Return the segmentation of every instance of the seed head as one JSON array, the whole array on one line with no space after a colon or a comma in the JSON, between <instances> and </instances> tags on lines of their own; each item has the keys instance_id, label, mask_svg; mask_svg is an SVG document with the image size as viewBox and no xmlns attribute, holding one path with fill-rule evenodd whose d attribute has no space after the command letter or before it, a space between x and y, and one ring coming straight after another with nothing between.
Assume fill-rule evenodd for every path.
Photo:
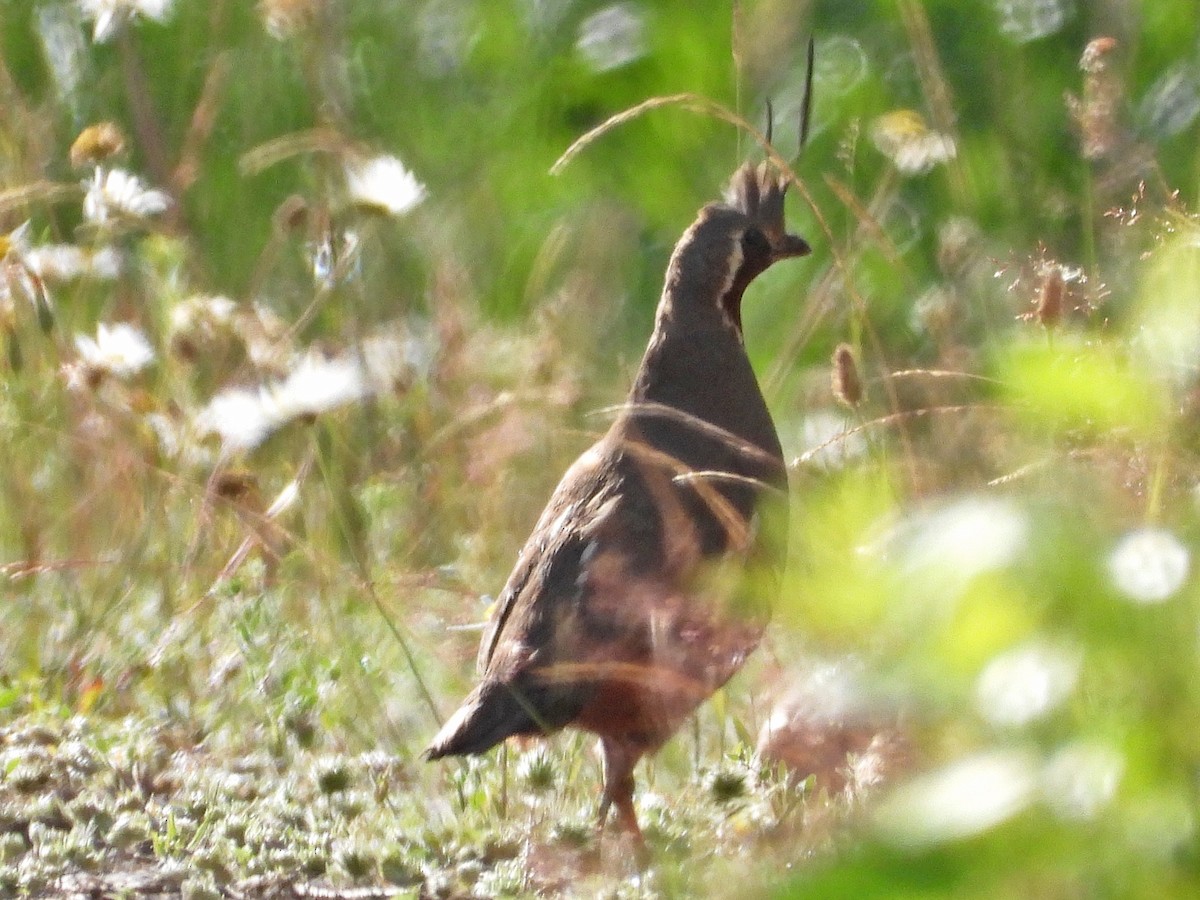
<instances>
[{"instance_id":1,"label":"seed head","mask_svg":"<svg viewBox=\"0 0 1200 900\"><path fill-rule=\"evenodd\" d=\"M1119 113L1123 102L1124 88L1120 75L1112 64L1113 53L1118 46L1116 40L1110 37L1099 37L1089 42L1078 64L1084 74L1082 98L1067 94L1067 106L1081 133L1083 154L1086 159L1097 160L1109 155L1116 148L1121 136Z\"/></svg>"},{"instance_id":2,"label":"seed head","mask_svg":"<svg viewBox=\"0 0 1200 900\"><path fill-rule=\"evenodd\" d=\"M1090 41L1085 48L1079 63L1080 69L1087 73L1097 73L1108 67L1111 52L1119 45L1115 38L1105 36L1101 36Z\"/></svg>"},{"instance_id":3,"label":"seed head","mask_svg":"<svg viewBox=\"0 0 1200 900\"><path fill-rule=\"evenodd\" d=\"M847 407L854 408L860 403L864 395L862 384L853 352L849 344L841 343L835 349L832 362L832 388L835 398Z\"/></svg>"},{"instance_id":4,"label":"seed head","mask_svg":"<svg viewBox=\"0 0 1200 900\"><path fill-rule=\"evenodd\" d=\"M1035 314L1037 321L1048 329L1056 326L1063 316L1065 284L1061 266L1053 265L1047 272L1043 278L1039 293Z\"/></svg>"},{"instance_id":5,"label":"seed head","mask_svg":"<svg viewBox=\"0 0 1200 900\"><path fill-rule=\"evenodd\" d=\"M215 495L221 498L233 501L242 501L258 493L257 479L254 473L244 470L229 470L220 473L213 481L213 491Z\"/></svg>"}]
</instances>

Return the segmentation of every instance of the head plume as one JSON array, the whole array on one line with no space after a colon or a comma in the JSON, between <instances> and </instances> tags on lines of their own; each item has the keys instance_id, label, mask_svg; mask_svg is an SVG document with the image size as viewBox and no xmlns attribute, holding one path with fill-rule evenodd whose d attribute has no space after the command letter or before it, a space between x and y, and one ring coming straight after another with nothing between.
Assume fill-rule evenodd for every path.
<instances>
[{"instance_id":1,"label":"head plume","mask_svg":"<svg viewBox=\"0 0 1200 900\"><path fill-rule=\"evenodd\" d=\"M765 161L756 166L750 163L742 165L732 177L726 196L726 203L747 217L768 241L773 262L786 258L808 254L812 250L804 239L786 232L784 213L784 200L788 182L769 162Z\"/></svg>"}]
</instances>

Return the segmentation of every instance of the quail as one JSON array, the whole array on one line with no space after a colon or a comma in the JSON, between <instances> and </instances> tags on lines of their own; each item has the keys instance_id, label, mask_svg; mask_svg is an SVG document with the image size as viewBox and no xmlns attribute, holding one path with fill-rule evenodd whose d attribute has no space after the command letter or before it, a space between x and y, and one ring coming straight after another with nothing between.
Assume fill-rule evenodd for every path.
<instances>
[{"instance_id":1,"label":"quail","mask_svg":"<svg viewBox=\"0 0 1200 900\"><path fill-rule=\"evenodd\" d=\"M724 202L705 205L673 250L650 339L628 398L606 434L570 466L550 498L495 605L478 652L480 680L431 742L426 758L482 753L511 736L548 734L569 726L598 735L604 768L599 825L615 806L618 823L641 841L633 800L633 769L642 756L657 751L694 710L735 673L760 640L778 584L754 573L771 570L786 530L768 522L786 511L787 484L780 441L744 347L740 304L748 284L777 261L810 253L808 243L785 230L784 199L787 181L767 162L737 169Z\"/></svg>"}]
</instances>

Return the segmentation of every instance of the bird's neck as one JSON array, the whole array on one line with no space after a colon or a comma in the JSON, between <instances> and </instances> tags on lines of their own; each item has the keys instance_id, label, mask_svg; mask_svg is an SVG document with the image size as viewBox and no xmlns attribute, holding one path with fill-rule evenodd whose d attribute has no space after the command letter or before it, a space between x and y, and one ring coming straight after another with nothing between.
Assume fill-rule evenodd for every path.
<instances>
[{"instance_id":1,"label":"bird's neck","mask_svg":"<svg viewBox=\"0 0 1200 900\"><path fill-rule=\"evenodd\" d=\"M767 477L762 464L762 454L782 461L780 443L763 396L743 346L740 328L724 310L723 299L737 310L741 299L714 297L698 304L695 294L688 295L686 308L668 284L658 308L654 331L638 371L623 418L643 432L654 430L671 444L694 465L709 465L756 477ZM757 460L710 437L720 431L760 451Z\"/></svg>"}]
</instances>

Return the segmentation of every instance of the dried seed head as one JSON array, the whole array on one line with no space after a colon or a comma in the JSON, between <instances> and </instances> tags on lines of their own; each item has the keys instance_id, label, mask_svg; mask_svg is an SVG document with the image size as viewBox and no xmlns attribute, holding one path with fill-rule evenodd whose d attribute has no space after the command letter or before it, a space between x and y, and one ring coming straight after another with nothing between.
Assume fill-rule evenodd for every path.
<instances>
[{"instance_id":1,"label":"dried seed head","mask_svg":"<svg viewBox=\"0 0 1200 900\"><path fill-rule=\"evenodd\" d=\"M102 162L123 152L126 146L124 135L116 124L110 121L105 121L87 126L78 136L70 148L69 157L71 164L74 168L81 168Z\"/></svg>"},{"instance_id":2,"label":"dried seed head","mask_svg":"<svg viewBox=\"0 0 1200 900\"><path fill-rule=\"evenodd\" d=\"M835 349L832 362L832 388L835 398L844 405L854 409L863 399L863 389L854 354L849 344L841 343Z\"/></svg>"},{"instance_id":3,"label":"dried seed head","mask_svg":"<svg viewBox=\"0 0 1200 900\"><path fill-rule=\"evenodd\" d=\"M1091 40L1087 45L1080 59L1079 68L1086 73L1096 73L1107 67L1109 54L1117 47L1118 43L1113 37L1103 36Z\"/></svg>"},{"instance_id":4,"label":"dried seed head","mask_svg":"<svg viewBox=\"0 0 1200 900\"><path fill-rule=\"evenodd\" d=\"M215 495L223 499L235 501L243 500L257 494L257 478L254 473L243 470L228 470L218 474L214 480L212 488Z\"/></svg>"},{"instance_id":5,"label":"dried seed head","mask_svg":"<svg viewBox=\"0 0 1200 900\"><path fill-rule=\"evenodd\" d=\"M1083 156L1087 159L1095 160L1105 157L1114 150L1121 136L1119 113L1123 101L1124 89L1119 74L1113 70L1111 56L1117 45L1116 39L1101 36L1089 42L1078 64L1084 74L1082 99L1067 94L1067 105L1081 132Z\"/></svg>"},{"instance_id":6,"label":"dried seed head","mask_svg":"<svg viewBox=\"0 0 1200 900\"><path fill-rule=\"evenodd\" d=\"M83 363L80 366L80 372L82 380L82 384L88 389L95 392L103 383L107 374L105 370L97 366Z\"/></svg>"},{"instance_id":7,"label":"dried seed head","mask_svg":"<svg viewBox=\"0 0 1200 900\"><path fill-rule=\"evenodd\" d=\"M1053 328L1061 320L1064 309L1065 282L1061 266L1053 265L1044 276L1040 289L1035 314L1035 319L1046 328Z\"/></svg>"}]
</instances>

